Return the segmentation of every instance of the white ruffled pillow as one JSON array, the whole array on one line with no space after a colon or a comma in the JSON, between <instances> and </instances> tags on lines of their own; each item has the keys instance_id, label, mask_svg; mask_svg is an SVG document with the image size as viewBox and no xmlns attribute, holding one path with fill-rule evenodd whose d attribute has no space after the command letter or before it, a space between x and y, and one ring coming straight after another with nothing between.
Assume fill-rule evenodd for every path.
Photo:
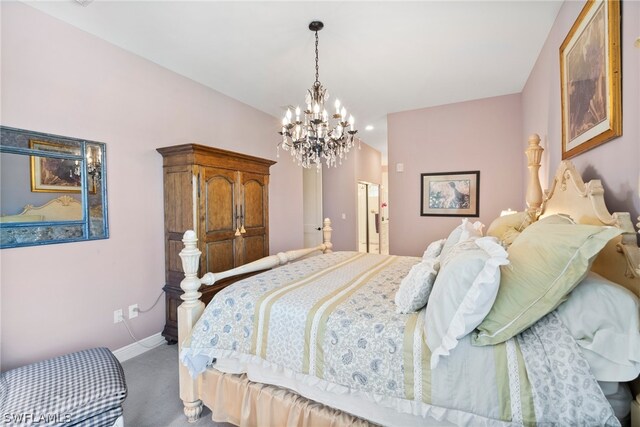
<instances>
[{"instance_id":1,"label":"white ruffled pillow","mask_svg":"<svg viewBox=\"0 0 640 427\"><path fill-rule=\"evenodd\" d=\"M407 275L402 281L398 290L395 295L396 311L399 313L410 313L415 312L426 305L439 269L439 261L434 258L423 261L413 266Z\"/></svg>"},{"instance_id":2,"label":"white ruffled pillow","mask_svg":"<svg viewBox=\"0 0 640 427\"><path fill-rule=\"evenodd\" d=\"M599 381L622 382L634 380L640 373L640 322L639 317L640 303L637 297L629 290L594 273L590 272L574 289L567 300L557 308L557 314L573 336L590 366L592 374Z\"/></svg>"},{"instance_id":3,"label":"white ruffled pillow","mask_svg":"<svg viewBox=\"0 0 640 427\"><path fill-rule=\"evenodd\" d=\"M425 260L433 258L437 258L441 253L442 250L447 239L440 239L442 240L437 240L429 244L423 254L422 259Z\"/></svg>"},{"instance_id":4,"label":"white ruffled pillow","mask_svg":"<svg viewBox=\"0 0 640 427\"><path fill-rule=\"evenodd\" d=\"M425 332L427 345L431 351L431 370L435 369L441 357L448 356L457 345L459 340L474 330L482 321L490 310L496 297L500 282L500 266L509 264L507 253L495 237L484 237L461 242L452 248L446 259L442 259L441 267L433 288L426 310Z\"/></svg>"},{"instance_id":5,"label":"white ruffled pillow","mask_svg":"<svg viewBox=\"0 0 640 427\"><path fill-rule=\"evenodd\" d=\"M452 230L442 248L440 254L441 259L447 256L447 253L457 244L463 241L475 238L478 238L484 236L482 230L485 225L478 221L471 223L467 218L463 218L461 224Z\"/></svg>"}]
</instances>

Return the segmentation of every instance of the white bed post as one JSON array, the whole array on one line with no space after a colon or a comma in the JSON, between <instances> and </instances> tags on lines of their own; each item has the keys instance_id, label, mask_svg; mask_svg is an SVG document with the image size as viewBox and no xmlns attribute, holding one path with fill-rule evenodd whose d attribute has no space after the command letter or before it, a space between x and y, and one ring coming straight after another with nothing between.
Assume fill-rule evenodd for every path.
<instances>
[{"instance_id":1,"label":"white bed post","mask_svg":"<svg viewBox=\"0 0 640 427\"><path fill-rule=\"evenodd\" d=\"M202 283L197 276L201 252L197 247L197 238L194 231L188 229L182 240L185 246L180 253L185 276L180 285L184 293L181 297L183 303L177 308L178 324L178 347L180 352L183 340L189 336L194 325L202 314L205 306L200 299L201 293L197 291ZM202 402L198 397L198 380L191 377L186 367L179 362L180 397L184 405L184 412L189 422L196 422L202 411Z\"/></svg>"},{"instance_id":2,"label":"white bed post","mask_svg":"<svg viewBox=\"0 0 640 427\"><path fill-rule=\"evenodd\" d=\"M329 218L325 218L323 224L323 243L326 247L326 248L323 253L331 253L332 251L331 235L333 230L331 226L331 221Z\"/></svg>"},{"instance_id":3,"label":"white bed post","mask_svg":"<svg viewBox=\"0 0 640 427\"><path fill-rule=\"evenodd\" d=\"M543 197L542 188L540 183L539 172L541 161L541 157L544 150L540 145L540 138L538 134L532 134L528 140L528 147L525 152L528 160L529 178L526 196L527 212L532 222L536 220L542 204Z\"/></svg>"},{"instance_id":4,"label":"white bed post","mask_svg":"<svg viewBox=\"0 0 640 427\"><path fill-rule=\"evenodd\" d=\"M201 285L213 285L216 281L242 274L256 272L273 268L294 261L318 251L325 253L330 253L332 248L331 237L332 231L330 218L325 218L323 224L323 244L313 248L301 249L278 253L226 271L215 273L208 272L201 278L197 277L201 252L197 247L198 240L194 231L188 229L183 238L184 247L180 253L185 278L181 281L180 285L184 293L180 296L183 301L177 310L178 322L178 344L180 352L184 340L189 336L196 322L203 313L205 306L200 299L201 295L198 291ZM184 412L189 422L196 422L202 411L203 404L199 397L199 378L193 379L184 364L179 363L180 397L184 405Z\"/></svg>"}]
</instances>

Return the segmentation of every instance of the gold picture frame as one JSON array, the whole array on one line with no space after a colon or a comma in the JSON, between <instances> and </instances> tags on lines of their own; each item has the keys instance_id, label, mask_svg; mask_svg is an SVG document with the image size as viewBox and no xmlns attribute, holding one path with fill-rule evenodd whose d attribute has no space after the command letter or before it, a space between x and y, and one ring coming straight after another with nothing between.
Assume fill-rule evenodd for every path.
<instances>
[{"instance_id":1,"label":"gold picture frame","mask_svg":"<svg viewBox=\"0 0 640 427\"><path fill-rule=\"evenodd\" d=\"M30 156L31 192L67 193L80 193L81 188L80 173L73 173L80 170L78 168L83 167L79 160L73 160L50 157L42 157L34 155ZM68 154L77 154L77 149L69 146L52 142L30 139L29 146L32 149L40 149L45 151L58 152Z\"/></svg>"},{"instance_id":2,"label":"gold picture frame","mask_svg":"<svg viewBox=\"0 0 640 427\"><path fill-rule=\"evenodd\" d=\"M560 48L561 103L562 121L562 159L568 159L610 140L622 135L621 82L620 37L620 0L588 0Z\"/></svg>"}]
</instances>

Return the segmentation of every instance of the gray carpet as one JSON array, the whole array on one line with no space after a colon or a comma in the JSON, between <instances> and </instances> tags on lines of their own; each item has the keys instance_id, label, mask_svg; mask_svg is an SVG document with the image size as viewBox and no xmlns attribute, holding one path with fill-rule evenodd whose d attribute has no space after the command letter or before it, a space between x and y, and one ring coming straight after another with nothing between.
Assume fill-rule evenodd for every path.
<instances>
[{"instance_id":1,"label":"gray carpet","mask_svg":"<svg viewBox=\"0 0 640 427\"><path fill-rule=\"evenodd\" d=\"M204 426L231 427L231 424L217 423L211 420L211 412L205 407L200 419L194 424L188 423L183 413L183 406L179 397L178 374L178 354L177 345L163 345L122 363L128 390L128 395L124 403L124 421L126 427L153 427Z\"/></svg>"}]
</instances>

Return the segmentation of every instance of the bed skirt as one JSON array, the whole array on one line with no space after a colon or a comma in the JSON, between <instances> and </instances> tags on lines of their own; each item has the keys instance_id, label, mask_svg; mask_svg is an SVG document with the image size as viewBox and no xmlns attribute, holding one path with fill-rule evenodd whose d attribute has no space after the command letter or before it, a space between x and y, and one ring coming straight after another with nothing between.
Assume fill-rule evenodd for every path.
<instances>
[{"instance_id":1,"label":"bed skirt","mask_svg":"<svg viewBox=\"0 0 640 427\"><path fill-rule=\"evenodd\" d=\"M243 427L265 425L274 425L292 427L306 427L371 426L369 422L338 410L307 399L291 391L271 385L252 382L244 374L240 375L222 373L214 369L208 369L201 377L201 397L204 403L212 412L212 419L217 422L228 422Z\"/></svg>"}]
</instances>

